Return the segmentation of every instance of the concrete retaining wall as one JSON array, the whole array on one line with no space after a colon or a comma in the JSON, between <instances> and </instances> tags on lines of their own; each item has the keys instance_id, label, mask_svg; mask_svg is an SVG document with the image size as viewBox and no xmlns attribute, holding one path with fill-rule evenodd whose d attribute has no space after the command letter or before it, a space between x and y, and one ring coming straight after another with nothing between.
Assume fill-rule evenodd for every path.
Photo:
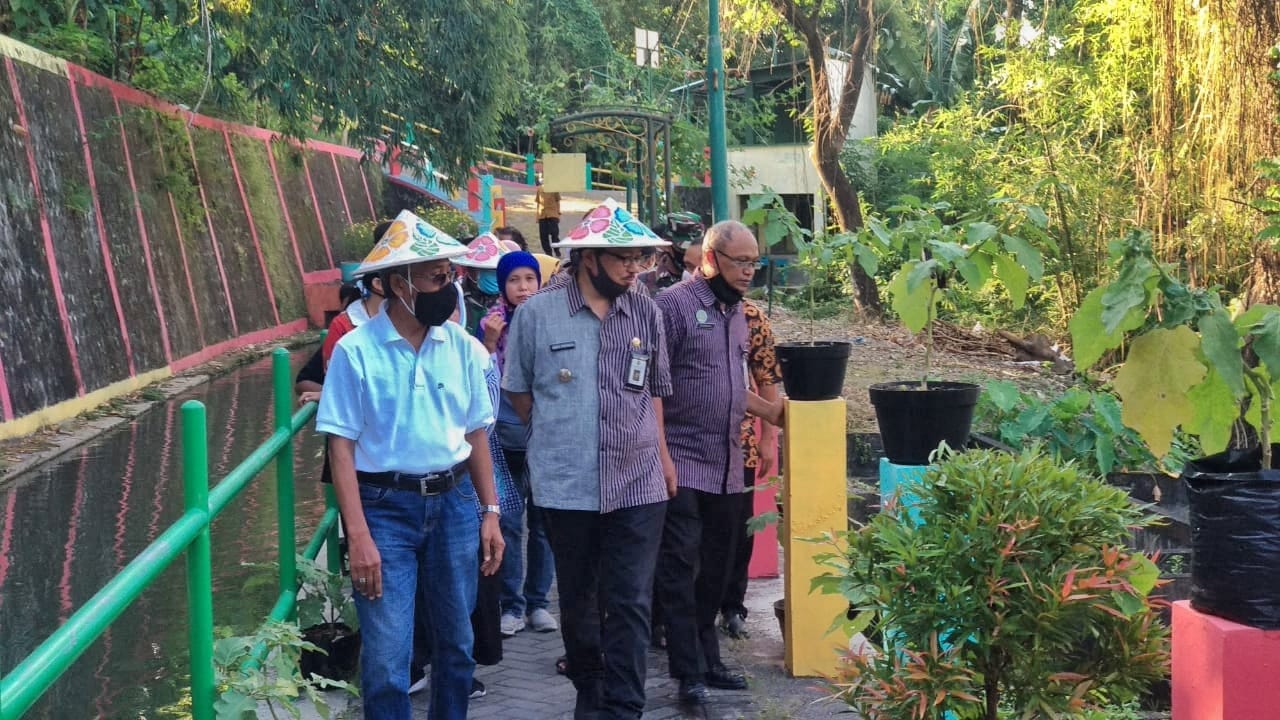
<instances>
[{"instance_id":1,"label":"concrete retaining wall","mask_svg":"<svg viewBox=\"0 0 1280 720\"><path fill-rule=\"evenodd\" d=\"M348 225L377 215L383 173L354 149L321 142L290 143L265 130L196 115L0 35L0 283L6 300L0 312L0 439L30 433L42 425L69 418L108 399L237 348L301 331L307 325L304 283L336 280L342 253L338 240Z\"/></svg>"}]
</instances>

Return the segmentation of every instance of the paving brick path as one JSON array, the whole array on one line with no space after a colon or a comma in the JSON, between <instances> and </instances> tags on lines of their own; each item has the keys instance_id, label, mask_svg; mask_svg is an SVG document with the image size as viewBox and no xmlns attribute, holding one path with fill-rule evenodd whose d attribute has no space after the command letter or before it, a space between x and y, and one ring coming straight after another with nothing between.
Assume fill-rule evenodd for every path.
<instances>
[{"instance_id":1,"label":"paving brick path","mask_svg":"<svg viewBox=\"0 0 1280 720\"><path fill-rule=\"evenodd\" d=\"M677 683L667 675L665 653L650 651L646 686L648 701L644 720L669 720L675 718L697 718L709 720L811 720L834 717L847 707L826 699L827 694L814 679L789 679L782 670L783 646L771 602L782 594L779 580L753 581L748 600L751 638L743 641L725 640L722 647L727 663L749 674L751 689L735 692L712 690L712 702L702 708L684 708L675 701ZM488 696L471 702L468 718L479 720L571 720L576 694L570 681L555 673L554 660L564 652L559 632L539 634L527 630L504 642L504 661L496 666L478 668L477 677L487 685ZM415 720L427 719L427 700L425 694L414 696ZM856 717L845 713L842 718Z\"/></svg>"}]
</instances>

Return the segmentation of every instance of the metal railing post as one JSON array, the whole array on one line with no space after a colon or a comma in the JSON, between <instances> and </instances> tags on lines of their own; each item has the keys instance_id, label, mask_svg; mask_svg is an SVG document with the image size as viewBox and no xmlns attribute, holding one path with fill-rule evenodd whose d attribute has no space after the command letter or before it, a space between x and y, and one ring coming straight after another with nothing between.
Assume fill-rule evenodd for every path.
<instances>
[{"instance_id":1,"label":"metal railing post","mask_svg":"<svg viewBox=\"0 0 1280 720\"><path fill-rule=\"evenodd\" d=\"M276 457L279 580L281 593L294 593L297 589L294 470L294 456L292 438L279 452ZM277 348L272 352L275 423L276 433L292 434L292 413L293 399L289 351L283 348Z\"/></svg>"},{"instance_id":2,"label":"metal railing post","mask_svg":"<svg viewBox=\"0 0 1280 720\"><path fill-rule=\"evenodd\" d=\"M525 156L526 169L525 167L526 184L532 186L536 184L536 170L535 165L536 161L536 157L534 153L527 153Z\"/></svg>"},{"instance_id":3,"label":"metal railing post","mask_svg":"<svg viewBox=\"0 0 1280 720\"><path fill-rule=\"evenodd\" d=\"M592 163L586 161L585 166L585 174L586 190L590 192L593 188L593 172Z\"/></svg>"},{"instance_id":4,"label":"metal railing post","mask_svg":"<svg viewBox=\"0 0 1280 720\"><path fill-rule=\"evenodd\" d=\"M187 513L195 511L204 514L204 524L187 549L187 576L192 714L193 720L215 720L214 705L216 693L213 659L213 622L207 440L207 422L204 404L190 399L182 405L182 454L184 489L184 506Z\"/></svg>"},{"instance_id":5,"label":"metal railing post","mask_svg":"<svg viewBox=\"0 0 1280 720\"><path fill-rule=\"evenodd\" d=\"M338 520L328 532L325 543L327 550L327 568L331 573L341 573L341 552L339 530L341 520L340 515ZM331 484L324 486L326 509L338 509L336 494Z\"/></svg>"}]
</instances>

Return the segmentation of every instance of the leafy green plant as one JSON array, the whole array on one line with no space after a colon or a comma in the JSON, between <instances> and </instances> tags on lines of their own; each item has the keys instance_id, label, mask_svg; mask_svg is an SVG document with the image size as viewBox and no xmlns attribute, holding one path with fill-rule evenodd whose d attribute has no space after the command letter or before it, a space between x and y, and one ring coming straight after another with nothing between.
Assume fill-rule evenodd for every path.
<instances>
[{"instance_id":1,"label":"leafy green plant","mask_svg":"<svg viewBox=\"0 0 1280 720\"><path fill-rule=\"evenodd\" d=\"M1013 383L996 381L985 385L975 412L975 426L1010 447L1022 447L1031 441L1040 440L1048 452L1061 461L1073 460L1095 477L1104 476L1116 469L1149 469L1157 466L1157 461L1134 431L1126 427L1121 420L1122 410L1120 402L1111 393L1072 388L1056 396L1047 398L1019 390Z\"/></svg>"},{"instance_id":2,"label":"leafy green plant","mask_svg":"<svg viewBox=\"0 0 1280 720\"><path fill-rule=\"evenodd\" d=\"M272 718L280 718L279 710L296 719L302 717L296 702L305 695L322 718L329 719L329 706L323 690L340 689L357 696L357 689L348 683L315 676L304 678L299 670L299 662L303 651L320 651L317 647L303 639L296 623L266 622L253 635L221 637L214 643L214 661L217 684L222 689L214 709L219 720L256 720L259 705L265 703Z\"/></svg>"},{"instance_id":3,"label":"leafy green plant","mask_svg":"<svg viewBox=\"0 0 1280 720\"><path fill-rule=\"evenodd\" d=\"M373 232L380 221L372 220L349 225L345 228L337 245L334 249L341 260L358 262L368 255L374 245Z\"/></svg>"},{"instance_id":4,"label":"leafy green plant","mask_svg":"<svg viewBox=\"0 0 1280 720\"><path fill-rule=\"evenodd\" d=\"M420 206L414 209L414 213L442 231L459 238L473 236L478 233L478 225L472 216L453 207L437 203L431 203L424 206Z\"/></svg>"},{"instance_id":5,"label":"leafy green plant","mask_svg":"<svg viewBox=\"0 0 1280 720\"><path fill-rule=\"evenodd\" d=\"M868 218L866 229L854 234L842 234L821 243L823 258L843 253L847 261L856 261L869 276L877 274L882 253L907 257L888 282L892 308L911 332L926 331L926 349L920 385L926 389L933 356L933 325L942 291L956 282L976 290L994 281L1004 287L1014 308L1023 306L1029 286L1043 277L1044 259L1036 243L1046 245L1056 252L1056 246L1045 230L1048 220L1041 208L1004 199L991 200L984 215L950 220L948 203L928 203L908 195L889 210L897 218L889 223L877 217Z\"/></svg>"},{"instance_id":6,"label":"leafy green plant","mask_svg":"<svg viewBox=\"0 0 1280 720\"><path fill-rule=\"evenodd\" d=\"M1178 429L1197 437L1204 453L1215 453L1227 447L1240 421L1256 431L1262 447L1262 467L1271 467L1273 377L1280 376L1280 308L1261 304L1245 309L1224 306L1215 291L1193 287L1174 276L1174 268L1157 260L1146 232L1134 231L1111 245L1111 256L1120 273L1113 283L1090 292L1069 324L1078 368L1091 368L1108 352L1130 340L1124 363L1115 376L1114 387L1124 403L1123 422L1135 430L1157 456L1167 452Z\"/></svg>"},{"instance_id":7,"label":"leafy green plant","mask_svg":"<svg viewBox=\"0 0 1280 720\"><path fill-rule=\"evenodd\" d=\"M1134 698L1167 671L1167 631L1157 620L1149 594L1156 584L1159 570L1149 558L1124 548L1132 528L1148 522L1123 492L1032 447L1015 454L992 451L944 452L919 483L911 485L914 498L890 503L864 526L830 539L838 550L818 558L830 570L813 581L813 588L845 597L858 614L852 622L843 615L834 624L853 631L872 626L884 641L870 653L852 657L834 685L838 695L868 720L942 720L998 720L1002 704L1021 718L1080 716L1091 708Z\"/></svg>"},{"instance_id":8,"label":"leafy green plant","mask_svg":"<svg viewBox=\"0 0 1280 720\"><path fill-rule=\"evenodd\" d=\"M353 599L346 591L347 584L342 575L328 570L317 562L298 554L295 559L295 564L299 585L296 607L300 626L304 628L322 624L343 623L353 630L358 629L358 620ZM263 563L242 563L246 567L269 571L253 577L245 584L245 590L249 591L263 586L274 587L277 580L278 566L275 562Z\"/></svg>"}]
</instances>

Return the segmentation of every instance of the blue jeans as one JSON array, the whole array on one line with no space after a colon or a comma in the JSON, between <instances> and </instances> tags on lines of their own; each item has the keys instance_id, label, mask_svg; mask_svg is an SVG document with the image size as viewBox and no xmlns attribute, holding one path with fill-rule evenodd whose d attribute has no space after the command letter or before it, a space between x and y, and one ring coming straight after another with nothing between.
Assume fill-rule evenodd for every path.
<instances>
[{"instance_id":1,"label":"blue jeans","mask_svg":"<svg viewBox=\"0 0 1280 720\"><path fill-rule=\"evenodd\" d=\"M526 511L521 514L501 515L500 526L506 546L502 565L499 572L502 583L501 605L503 613L521 617L537 609L545 609L549 606L548 595L554 576L555 567L542 510L532 504L524 451L509 451L504 449L514 486L524 500ZM527 516L528 532L527 560L522 541Z\"/></svg>"},{"instance_id":2,"label":"blue jeans","mask_svg":"<svg viewBox=\"0 0 1280 720\"><path fill-rule=\"evenodd\" d=\"M362 639L361 658L361 689L365 720L411 720L413 714L408 693L413 635L415 602L424 603L432 632L430 697L428 717L432 720L465 720L475 665L472 655L473 637L470 615L476 602L479 543L479 523L476 494L469 477L463 476L455 488L436 496L421 496L412 492L360 485L359 492L368 528L382 560L382 597L373 601L357 593L355 599Z\"/></svg>"}]
</instances>

